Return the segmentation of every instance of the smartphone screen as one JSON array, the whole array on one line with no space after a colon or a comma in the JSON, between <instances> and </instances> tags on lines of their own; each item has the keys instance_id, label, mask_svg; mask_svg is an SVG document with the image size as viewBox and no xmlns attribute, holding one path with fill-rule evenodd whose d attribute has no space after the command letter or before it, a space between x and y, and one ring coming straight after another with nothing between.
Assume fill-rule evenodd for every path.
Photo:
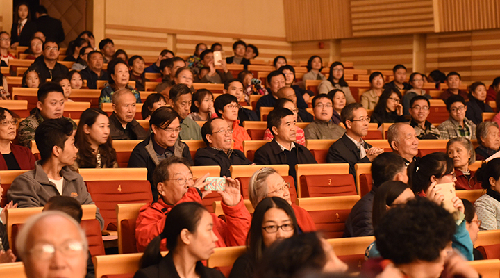
<instances>
[{"instance_id":1,"label":"smartphone screen","mask_svg":"<svg viewBox=\"0 0 500 278\"><path fill-rule=\"evenodd\" d=\"M213 52L214 58L214 65L218 66L223 64L221 63L222 57L222 52L220 51L215 51Z\"/></svg>"}]
</instances>

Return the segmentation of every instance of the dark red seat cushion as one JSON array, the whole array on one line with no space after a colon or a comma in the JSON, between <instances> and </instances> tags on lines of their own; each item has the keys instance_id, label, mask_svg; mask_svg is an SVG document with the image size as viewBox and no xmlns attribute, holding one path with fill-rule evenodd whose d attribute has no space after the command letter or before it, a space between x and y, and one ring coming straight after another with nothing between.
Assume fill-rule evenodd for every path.
<instances>
[{"instance_id":1,"label":"dark red seat cushion","mask_svg":"<svg viewBox=\"0 0 500 278\"><path fill-rule=\"evenodd\" d=\"M326 175L303 175L300 177L301 185L302 197L327 197L332 196L353 195L357 194L356 188L352 174L328 174Z\"/></svg>"}]
</instances>

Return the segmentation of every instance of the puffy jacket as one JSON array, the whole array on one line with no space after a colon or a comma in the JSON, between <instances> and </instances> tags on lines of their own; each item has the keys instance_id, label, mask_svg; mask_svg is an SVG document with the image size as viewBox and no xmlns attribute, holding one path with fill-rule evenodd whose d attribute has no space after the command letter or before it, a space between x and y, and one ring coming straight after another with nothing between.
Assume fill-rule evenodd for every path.
<instances>
[{"instance_id":1,"label":"puffy jacket","mask_svg":"<svg viewBox=\"0 0 500 278\"><path fill-rule=\"evenodd\" d=\"M372 216L373 204L375 192L372 190L361 198L353 207L345 223L344 237L374 236L374 230L372 222Z\"/></svg>"}]
</instances>

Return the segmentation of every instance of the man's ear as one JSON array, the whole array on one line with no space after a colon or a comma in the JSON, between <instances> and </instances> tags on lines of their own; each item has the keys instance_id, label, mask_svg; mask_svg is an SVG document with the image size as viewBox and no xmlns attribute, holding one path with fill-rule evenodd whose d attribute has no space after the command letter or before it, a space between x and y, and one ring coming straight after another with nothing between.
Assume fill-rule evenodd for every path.
<instances>
[{"instance_id":1,"label":"man's ear","mask_svg":"<svg viewBox=\"0 0 500 278\"><path fill-rule=\"evenodd\" d=\"M272 132L275 136L278 135L278 128L276 126L272 126Z\"/></svg>"},{"instance_id":2,"label":"man's ear","mask_svg":"<svg viewBox=\"0 0 500 278\"><path fill-rule=\"evenodd\" d=\"M57 146L53 146L52 153L55 157L59 157L62 151L62 149L61 148Z\"/></svg>"},{"instance_id":3,"label":"man's ear","mask_svg":"<svg viewBox=\"0 0 500 278\"><path fill-rule=\"evenodd\" d=\"M168 105L172 106L173 108L174 104L174 101L173 100L169 98L167 101Z\"/></svg>"},{"instance_id":4,"label":"man's ear","mask_svg":"<svg viewBox=\"0 0 500 278\"><path fill-rule=\"evenodd\" d=\"M207 141L211 144L213 143L212 134L207 134L206 137Z\"/></svg>"},{"instance_id":5,"label":"man's ear","mask_svg":"<svg viewBox=\"0 0 500 278\"><path fill-rule=\"evenodd\" d=\"M345 124L346 129L351 129L352 127L352 121L348 120L347 121L346 119Z\"/></svg>"},{"instance_id":6,"label":"man's ear","mask_svg":"<svg viewBox=\"0 0 500 278\"><path fill-rule=\"evenodd\" d=\"M390 144L390 147L394 150L398 150L397 146L397 142L396 141L392 141Z\"/></svg>"},{"instance_id":7,"label":"man's ear","mask_svg":"<svg viewBox=\"0 0 500 278\"><path fill-rule=\"evenodd\" d=\"M37 108L41 110L42 102L41 101L37 101Z\"/></svg>"},{"instance_id":8,"label":"man's ear","mask_svg":"<svg viewBox=\"0 0 500 278\"><path fill-rule=\"evenodd\" d=\"M115 111L116 111L116 104L112 103L112 110Z\"/></svg>"},{"instance_id":9,"label":"man's ear","mask_svg":"<svg viewBox=\"0 0 500 278\"><path fill-rule=\"evenodd\" d=\"M157 185L157 189L160 196L164 196L165 194L164 182L159 182Z\"/></svg>"}]
</instances>

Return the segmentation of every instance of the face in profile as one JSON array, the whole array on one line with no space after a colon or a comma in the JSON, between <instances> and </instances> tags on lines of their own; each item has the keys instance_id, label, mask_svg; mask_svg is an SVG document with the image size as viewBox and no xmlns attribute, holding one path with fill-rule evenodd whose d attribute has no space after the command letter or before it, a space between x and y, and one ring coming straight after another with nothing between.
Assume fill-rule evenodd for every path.
<instances>
[{"instance_id":1,"label":"face in profile","mask_svg":"<svg viewBox=\"0 0 500 278\"><path fill-rule=\"evenodd\" d=\"M40 110L41 115L45 119L55 119L59 118L63 116L64 107L65 103L65 97L63 93L59 92L49 92L46 97L43 101L38 101L37 106Z\"/></svg>"},{"instance_id":2,"label":"face in profile","mask_svg":"<svg viewBox=\"0 0 500 278\"><path fill-rule=\"evenodd\" d=\"M188 237L189 241L188 246L189 252L198 260L207 260L214 251L218 238L213 229L213 222L211 214L206 211L203 211L202 215L197 228L195 232L193 233L188 232Z\"/></svg>"}]
</instances>

